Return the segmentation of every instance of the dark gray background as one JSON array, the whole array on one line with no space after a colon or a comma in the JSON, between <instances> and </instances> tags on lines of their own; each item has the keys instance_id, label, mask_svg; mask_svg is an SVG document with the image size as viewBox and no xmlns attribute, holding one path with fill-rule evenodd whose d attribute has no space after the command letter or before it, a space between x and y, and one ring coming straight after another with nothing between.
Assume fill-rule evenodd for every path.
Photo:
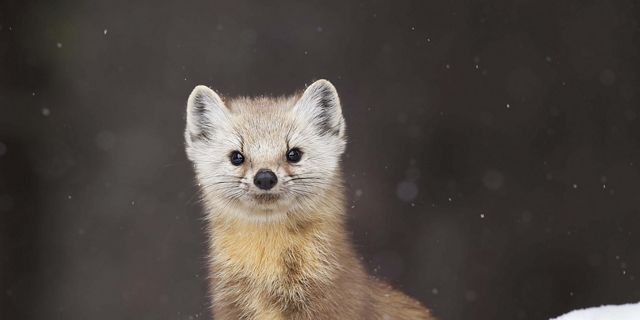
<instances>
[{"instance_id":1,"label":"dark gray background","mask_svg":"<svg viewBox=\"0 0 640 320\"><path fill-rule=\"evenodd\" d=\"M373 272L424 302L443 319L543 319L577 307L640 301L640 243L639 10L634 1L307 1L183 1L170 4L160 1L37 1L3 0L0 9L0 319L202 319L210 316L207 306L204 225L191 170L183 150L184 107L190 90L197 84L207 84L225 95L288 94L321 77L333 81L341 95L350 141L344 163L349 194L350 228L364 261Z\"/></svg>"}]
</instances>

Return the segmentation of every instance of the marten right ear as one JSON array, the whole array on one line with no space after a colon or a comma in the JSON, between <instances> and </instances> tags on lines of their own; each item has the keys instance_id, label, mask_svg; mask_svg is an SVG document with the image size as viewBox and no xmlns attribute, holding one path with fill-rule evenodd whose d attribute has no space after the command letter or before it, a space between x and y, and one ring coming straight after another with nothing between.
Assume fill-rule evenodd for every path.
<instances>
[{"instance_id":1,"label":"marten right ear","mask_svg":"<svg viewBox=\"0 0 640 320\"><path fill-rule=\"evenodd\" d=\"M188 147L195 143L210 141L215 130L229 123L228 116L228 110L219 95L211 89L202 85L195 87L188 99L186 121L185 140Z\"/></svg>"}]
</instances>

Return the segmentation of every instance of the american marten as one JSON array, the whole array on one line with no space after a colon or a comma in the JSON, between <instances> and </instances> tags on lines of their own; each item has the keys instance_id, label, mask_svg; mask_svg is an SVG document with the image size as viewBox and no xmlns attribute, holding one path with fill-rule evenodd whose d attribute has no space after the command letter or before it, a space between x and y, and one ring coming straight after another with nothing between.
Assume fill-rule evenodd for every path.
<instances>
[{"instance_id":1,"label":"american marten","mask_svg":"<svg viewBox=\"0 0 640 320\"><path fill-rule=\"evenodd\" d=\"M217 93L205 86L197 86L188 98L185 137L187 154L194 166L205 206L210 243L210 283L213 313L216 319L435 319L422 304L367 274L352 245L345 226L345 191L340 163L346 142L346 128L337 91L327 80L318 80L300 93L288 97L272 98L268 97L221 99Z\"/></svg>"}]
</instances>

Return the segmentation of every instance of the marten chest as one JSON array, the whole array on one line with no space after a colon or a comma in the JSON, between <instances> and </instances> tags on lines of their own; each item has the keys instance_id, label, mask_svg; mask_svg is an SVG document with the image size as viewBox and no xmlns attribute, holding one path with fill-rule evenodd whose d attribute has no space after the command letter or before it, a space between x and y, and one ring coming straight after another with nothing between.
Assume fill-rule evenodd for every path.
<instances>
[{"instance_id":1,"label":"marten chest","mask_svg":"<svg viewBox=\"0 0 640 320\"><path fill-rule=\"evenodd\" d=\"M214 242L212 261L214 277L214 295L221 300L236 301L236 307L242 309L248 314L272 314L286 315L308 309L313 300L317 299L322 290L331 280L331 272L327 262L330 260L322 245L313 239L299 235L276 233L256 235L245 232L221 235ZM268 318L279 318L272 315Z\"/></svg>"}]
</instances>

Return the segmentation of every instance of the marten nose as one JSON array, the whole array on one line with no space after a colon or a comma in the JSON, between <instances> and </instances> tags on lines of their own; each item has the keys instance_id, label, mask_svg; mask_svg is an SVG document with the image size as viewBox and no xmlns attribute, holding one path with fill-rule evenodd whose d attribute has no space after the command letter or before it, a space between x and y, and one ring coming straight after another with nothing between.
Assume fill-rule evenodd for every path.
<instances>
[{"instance_id":1,"label":"marten nose","mask_svg":"<svg viewBox=\"0 0 640 320\"><path fill-rule=\"evenodd\" d=\"M276 185L277 181L277 176L271 170L265 169L260 169L257 173L254 178L254 184L259 188L264 190L268 190L272 188Z\"/></svg>"}]
</instances>

